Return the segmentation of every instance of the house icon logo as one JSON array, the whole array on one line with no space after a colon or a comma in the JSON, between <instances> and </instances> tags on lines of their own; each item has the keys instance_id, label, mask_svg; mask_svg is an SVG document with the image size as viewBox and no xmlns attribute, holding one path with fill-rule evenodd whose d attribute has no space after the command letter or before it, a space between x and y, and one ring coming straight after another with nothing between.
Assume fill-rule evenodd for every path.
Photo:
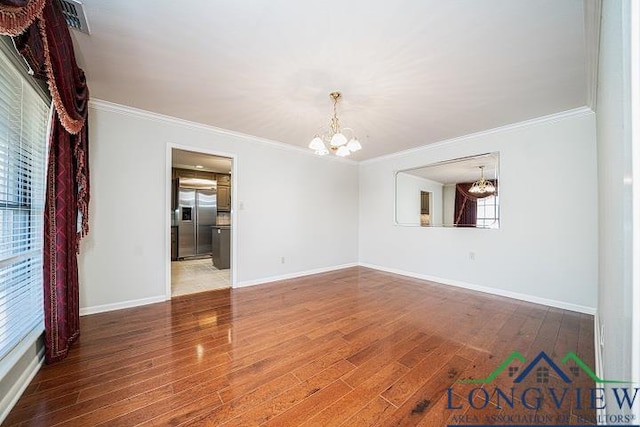
<instances>
[{"instance_id":1,"label":"house icon logo","mask_svg":"<svg viewBox=\"0 0 640 427\"><path fill-rule=\"evenodd\" d=\"M535 376L535 382L539 384L545 384L549 383L550 374L555 373L556 376L566 384L571 384L574 380L582 375L586 375L594 382L598 384L607 384L628 383L628 381L607 380L599 378L589 366L584 362L573 352L568 352L561 360L559 364L554 361L546 352L540 351L528 364L525 357L518 351L513 351L498 367L485 378L479 379L461 379L456 382L461 383L467 383L488 384L492 382L501 374L506 371L515 384L521 383L532 375ZM523 366L512 366L518 361ZM573 366L568 366L569 362L573 362Z\"/></svg>"},{"instance_id":2,"label":"house icon logo","mask_svg":"<svg viewBox=\"0 0 640 427\"><path fill-rule=\"evenodd\" d=\"M518 377L514 379L514 383L521 383L531 373L535 370L536 380L537 383L549 383L549 371L552 370L566 383L572 383L571 379L562 371L544 351L541 351L526 367ZM546 366L540 362L546 362Z\"/></svg>"}]
</instances>

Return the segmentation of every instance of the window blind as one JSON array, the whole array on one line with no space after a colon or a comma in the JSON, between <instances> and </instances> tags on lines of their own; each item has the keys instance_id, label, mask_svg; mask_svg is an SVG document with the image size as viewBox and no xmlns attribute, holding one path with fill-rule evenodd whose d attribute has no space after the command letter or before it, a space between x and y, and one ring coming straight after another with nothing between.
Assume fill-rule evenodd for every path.
<instances>
[{"instance_id":1,"label":"window blind","mask_svg":"<svg viewBox=\"0 0 640 427\"><path fill-rule=\"evenodd\" d=\"M26 79L7 54L0 48L0 361L35 328L43 328L43 264L42 260L45 169L47 126L49 115L49 105L40 94Z\"/></svg>"}]
</instances>

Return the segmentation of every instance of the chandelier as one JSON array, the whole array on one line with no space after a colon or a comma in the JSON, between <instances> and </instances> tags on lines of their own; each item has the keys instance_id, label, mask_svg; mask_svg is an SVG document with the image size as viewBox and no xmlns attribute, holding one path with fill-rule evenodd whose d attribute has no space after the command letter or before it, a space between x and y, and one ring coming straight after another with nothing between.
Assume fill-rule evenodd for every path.
<instances>
[{"instance_id":1,"label":"chandelier","mask_svg":"<svg viewBox=\"0 0 640 427\"><path fill-rule=\"evenodd\" d=\"M329 132L326 134L316 134L310 143L309 148L313 150L318 155L327 155L331 150L336 156L344 157L363 148L360 143L354 135L349 139L345 136L344 132L354 133L350 128L341 128L337 115L337 102L342 96L340 92L331 92L329 95L333 102L333 115L329 127Z\"/></svg>"},{"instance_id":2,"label":"chandelier","mask_svg":"<svg viewBox=\"0 0 640 427\"><path fill-rule=\"evenodd\" d=\"M484 175L484 166L479 166L481 173L481 179L473 183L469 190L469 193L477 194L494 193L496 189L493 183L490 181L485 180Z\"/></svg>"}]
</instances>

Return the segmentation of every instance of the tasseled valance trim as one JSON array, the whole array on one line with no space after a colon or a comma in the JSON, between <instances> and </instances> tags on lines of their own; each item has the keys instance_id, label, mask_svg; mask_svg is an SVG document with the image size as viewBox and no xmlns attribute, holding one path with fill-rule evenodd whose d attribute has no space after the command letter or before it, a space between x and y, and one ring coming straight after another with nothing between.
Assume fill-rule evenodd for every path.
<instances>
[{"instance_id":1,"label":"tasseled valance trim","mask_svg":"<svg viewBox=\"0 0 640 427\"><path fill-rule=\"evenodd\" d=\"M6 5L0 4L0 33L5 35L16 36L24 32L27 27L30 26L37 17L41 16L46 0L27 0L25 5L20 5L23 1L15 2L19 5Z\"/></svg>"},{"instance_id":2,"label":"tasseled valance trim","mask_svg":"<svg viewBox=\"0 0 640 427\"><path fill-rule=\"evenodd\" d=\"M31 67L35 77L46 80L52 99L57 118L62 126L69 134L77 136L73 148L75 161L77 205L81 218L77 242L88 232L88 219L89 187L87 133L86 126L89 94L84 73L76 64L71 41L63 14L54 0L0 0L0 34L13 36L17 48Z\"/></svg>"}]
</instances>

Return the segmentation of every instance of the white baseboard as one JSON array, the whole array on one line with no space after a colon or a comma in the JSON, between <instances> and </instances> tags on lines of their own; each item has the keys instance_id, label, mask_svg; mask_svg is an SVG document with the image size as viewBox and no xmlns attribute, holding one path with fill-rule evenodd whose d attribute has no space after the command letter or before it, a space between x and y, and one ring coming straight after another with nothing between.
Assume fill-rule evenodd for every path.
<instances>
[{"instance_id":1,"label":"white baseboard","mask_svg":"<svg viewBox=\"0 0 640 427\"><path fill-rule=\"evenodd\" d=\"M296 278L354 267L359 265L364 267L396 274L458 287L481 292L520 300L592 315L596 313L595 308L514 292L448 279L391 268L365 263L348 263L340 265L309 270L245 281L236 283L235 288L241 288ZM166 301L168 299L163 295L153 297L110 304L81 308L79 312L81 316L139 306Z\"/></svg>"},{"instance_id":2,"label":"white baseboard","mask_svg":"<svg viewBox=\"0 0 640 427\"><path fill-rule=\"evenodd\" d=\"M132 300L109 304L80 308L80 314L82 316L134 307L166 301L167 297L163 295L136 300ZM357 262L340 265L304 271L283 275L276 276L241 282L237 283L235 287L238 288L251 286L289 279L338 270L346 268L358 266Z\"/></svg>"},{"instance_id":3,"label":"white baseboard","mask_svg":"<svg viewBox=\"0 0 640 427\"><path fill-rule=\"evenodd\" d=\"M158 296L134 300L130 300L116 303L100 305L96 306L86 307L80 309L80 315L83 316L127 308L130 308L145 305L166 301L165 295Z\"/></svg>"},{"instance_id":4,"label":"white baseboard","mask_svg":"<svg viewBox=\"0 0 640 427\"><path fill-rule=\"evenodd\" d=\"M0 424L2 424L10 412L40 369L44 363L44 346L35 355L31 360L26 368L20 375L18 379L7 392L4 397L0 398ZM35 340L34 342L30 345L35 345Z\"/></svg>"},{"instance_id":5,"label":"white baseboard","mask_svg":"<svg viewBox=\"0 0 640 427\"><path fill-rule=\"evenodd\" d=\"M356 263L349 263L340 265L315 269L303 271L282 275L246 281L240 282L236 284L235 288L247 287L252 286L278 281L302 277L310 275L334 271L357 266L360 264Z\"/></svg>"},{"instance_id":6,"label":"white baseboard","mask_svg":"<svg viewBox=\"0 0 640 427\"><path fill-rule=\"evenodd\" d=\"M593 315L597 312L595 308L535 296L479 285L427 275L391 268L365 263L361 263L359 265L365 267L396 274L458 287L490 294L524 301L562 309Z\"/></svg>"}]
</instances>

